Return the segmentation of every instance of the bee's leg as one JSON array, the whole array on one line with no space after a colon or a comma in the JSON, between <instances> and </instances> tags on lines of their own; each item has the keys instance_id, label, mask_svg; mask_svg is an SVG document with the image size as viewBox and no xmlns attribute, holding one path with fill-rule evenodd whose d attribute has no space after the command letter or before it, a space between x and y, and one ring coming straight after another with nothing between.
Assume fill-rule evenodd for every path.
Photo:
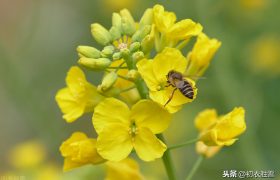
<instances>
[{"instance_id":1,"label":"bee's leg","mask_svg":"<svg viewBox=\"0 0 280 180\"><path fill-rule=\"evenodd\" d=\"M176 87L171 83L169 82L171 81L167 80L167 85L164 86L166 87L170 87L168 86Z\"/></svg>"},{"instance_id":2,"label":"bee's leg","mask_svg":"<svg viewBox=\"0 0 280 180\"><path fill-rule=\"evenodd\" d=\"M174 89L171 94L168 100L165 104L164 107L171 101L173 97L175 92L177 89L178 88L174 88Z\"/></svg>"}]
</instances>

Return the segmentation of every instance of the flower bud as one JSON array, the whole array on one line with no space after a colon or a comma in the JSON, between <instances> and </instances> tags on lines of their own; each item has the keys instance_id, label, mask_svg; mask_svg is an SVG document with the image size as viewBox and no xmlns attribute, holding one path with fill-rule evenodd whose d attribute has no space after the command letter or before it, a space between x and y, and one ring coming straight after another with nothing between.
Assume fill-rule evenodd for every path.
<instances>
[{"instance_id":1,"label":"flower bud","mask_svg":"<svg viewBox=\"0 0 280 180\"><path fill-rule=\"evenodd\" d=\"M133 53L132 57L135 62L137 62L145 57L144 53L142 51L138 51L134 53Z\"/></svg>"},{"instance_id":2,"label":"flower bud","mask_svg":"<svg viewBox=\"0 0 280 180\"><path fill-rule=\"evenodd\" d=\"M117 52L115 53L114 53L112 57L114 61L115 60L118 60L122 58L122 56L121 52Z\"/></svg>"},{"instance_id":3,"label":"flower bud","mask_svg":"<svg viewBox=\"0 0 280 180\"><path fill-rule=\"evenodd\" d=\"M140 76L139 72L137 70L131 69L133 70L129 70L127 74L127 78L134 81L135 80L139 78Z\"/></svg>"},{"instance_id":4,"label":"flower bud","mask_svg":"<svg viewBox=\"0 0 280 180\"><path fill-rule=\"evenodd\" d=\"M150 8L148 8L144 13L142 17L141 18L141 19L139 23L139 27L141 28L146 25L151 25L153 20L153 10Z\"/></svg>"},{"instance_id":5,"label":"flower bud","mask_svg":"<svg viewBox=\"0 0 280 180\"><path fill-rule=\"evenodd\" d=\"M112 56L113 52L114 54L114 48L115 50L114 46L105 46L103 50L102 49L102 53L105 57L109 57Z\"/></svg>"},{"instance_id":6,"label":"flower bud","mask_svg":"<svg viewBox=\"0 0 280 180\"><path fill-rule=\"evenodd\" d=\"M111 62L109 59L105 58L97 58L99 59L87 58L83 57L78 60L78 62L79 64L87 68L94 70L102 70L110 66Z\"/></svg>"},{"instance_id":7,"label":"flower bud","mask_svg":"<svg viewBox=\"0 0 280 180\"><path fill-rule=\"evenodd\" d=\"M94 38L99 44L103 45L107 45L111 40L111 36L108 30L101 25L97 23L95 23L91 25L91 32Z\"/></svg>"},{"instance_id":8,"label":"flower bud","mask_svg":"<svg viewBox=\"0 0 280 180\"><path fill-rule=\"evenodd\" d=\"M95 58L99 58L100 56L100 51L97 49L93 47L89 46L78 46L77 49L77 51L80 57Z\"/></svg>"},{"instance_id":9,"label":"flower bud","mask_svg":"<svg viewBox=\"0 0 280 180\"><path fill-rule=\"evenodd\" d=\"M135 42L131 44L129 50L132 52L138 51L141 46L142 45L138 42Z\"/></svg>"},{"instance_id":10,"label":"flower bud","mask_svg":"<svg viewBox=\"0 0 280 180\"><path fill-rule=\"evenodd\" d=\"M205 33L200 33L198 36L197 40L191 52L187 55L188 68L185 74L191 76L195 75L199 77L202 76L208 67L215 54L221 45L221 42L215 39L211 39L204 34Z\"/></svg>"},{"instance_id":11,"label":"flower bud","mask_svg":"<svg viewBox=\"0 0 280 180\"><path fill-rule=\"evenodd\" d=\"M130 50L127 48L123 48L120 50L122 57L128 57L130 53Z\"/></svg>"},{"instance_id":12,"label":"flower bud","mask_svg":"<svg viewBox=\"0 0 280 180\"><path fill-rule=\"evenodd\" d=\"M121 93L121 89L116 87L112 87L104 92L102 91L100 86L98 86L97 89L103 96L109 97L113 97L117 96Z\"/></svg>"},{"instance_id":13,"label":"flower bud","mask_svg":"<svg viewBox=\"0 0 280 180\"><path fill-rule=\"evenodd\" d=\"M118 77L118 76L115 72L111 72L107 74L106 74L103 79L101 85L98 86L98 91L102 92L106 91L112 87L115 83Z\"/></svg>"},{"instance_id":14,"label":"flower bud","mask_svg":"<svg viewBox=\"0 0 280 180\"><path fill-rule=\"evenodd\" d=\"M117 13L113 13L112 18L112 23L113 27L116 27L121 34L122 26L122 20L121 16Z\"/></svg>"},{"instance_id":15,"label":"flower bud","mask_svg":"<svg viewBox=\"0 0 280 180\"><path fill-rule=\"evenodd\" d=\"M109 31L111 35L113 41L119 39L121 36L121 31L116 27L114 26L113 25Z\"/></svg>"},{"instance_id":16,"label":"flower bud","mask_svg":"<svg viewBox=\"0 0 280 180\"><path fill-rule=\"evenodd\" d=\"M136 27L135 22L129 11L126 9L124 9L120 11L120 14L122 18L122 30L124 34L130 35L130 36L134 34L136 30Z\"/></svg>"},{"instance_id":17,"label":"flower bud","mask_svg":"<svg viewBox=\"0 0 280 180\"><path fill-rule=\"evenodd\" d=\"M137 41L141 42L145 37L145 36L149 34L151 30L151 26L150 25L146 25L144 26L137 31L136 31L132 37L132 41Z\"/></svg>"},{"instance_id":18,"label":"flower bud","mask_svg":"<svg viewBox=\"0 0 280 180\"><path fill-rule=\"evenodd\" d=\"M146 35L142 41L141 42L141 46L142 50L144 53L145 54L149 53L152 49L154 47L155 35L155 26L153 25L151 29L150 34Z\"/></svg>"}]
</instances>

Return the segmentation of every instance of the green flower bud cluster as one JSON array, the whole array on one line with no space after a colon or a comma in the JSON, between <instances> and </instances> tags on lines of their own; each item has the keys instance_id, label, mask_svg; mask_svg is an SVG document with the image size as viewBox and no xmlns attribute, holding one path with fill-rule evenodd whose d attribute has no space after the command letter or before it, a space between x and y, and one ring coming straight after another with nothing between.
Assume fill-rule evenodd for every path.
<instances>
[{"instance_id":1,"label":"green flower bud cluster","mask_svg":"<svg viewBox=\"0 0 280 180\"><path fill-rule=\"evenodd\" d=\"M112 27L108 29L97 23L93 23L91 26L91 32L94 39L102 48L97 48L89 46L78 46L77 50L79 57L78 64L90 70L97 71L105 71L105 74L100 84L97 88L98 92L106 96L114 96L120 94L120 88L116 88L115 84L120 75L118 71L125 68L129 70L121 76L131 82L137 81L139 78L139 74L136 68L136 63L147 55L149 55L154 45L154 35L153 14L152 9L147 9L138 23L137 23L127 9L124 9L119 12L112 15ZM122 63L115 63L115 61L121 61ZM125 67L121 66L125 63Z\"/></svg>"}]
</instances>

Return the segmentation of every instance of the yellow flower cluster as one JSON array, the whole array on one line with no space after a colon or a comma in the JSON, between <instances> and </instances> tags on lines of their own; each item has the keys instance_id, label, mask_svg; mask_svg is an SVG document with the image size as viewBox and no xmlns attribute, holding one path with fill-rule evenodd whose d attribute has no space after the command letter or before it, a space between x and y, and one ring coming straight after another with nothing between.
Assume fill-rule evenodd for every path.
<instances>
[{"instance_id":1,"label":"yellow flower cluster","mask_svg":"<svg viewBox=\"0 0 280 180\"><path fill-rule=\"evenodd\" d=\"M230 146L236 141L238 136L243 133L246 129L245 116L245 112L244 108L240 107L239 108L235 108L227 114L219 117L217 115L216 110L212 109L207 109L203 111L198 114L195 120L195 127L199 130L200 134L199 139L200 140L197 144L196 148L198 153L206 156L207 157L211 157L220 150L222 146Z\"/></svg>"},{"instance_id":2,"label":"yellow flower cluster","mask_svg":"<svg viewBox=\"0 0 280 180\"><path fill-rule=\"evenodd\" d=\"M126 158L134 151L144 161L151 161L166 155L167 147L161 134L168 128L173 114L182 108L184 104L192 102L197 97L196 79L203 75L221 44L218 40L209 38L202 31L202 26L190 19L186 19L176 22L176 15L172 12L165 11L163 6L156 5L151 9L147 9L139 22L135 21L129 11L125 9L112 15L112 26L109 30L97 23L91 24L91 31L94 38L104 49L87 46L78 46L77 50L79 57L78 63L82 68L95 71L104 71L104 76L99 85L94 86L87 80L82 69L74 65L69 71L66 78L67 87L59 90L56 96L56 100L63 114L63 118L69 123L75 121L85 113L93 113L92 122L98 138L90 138L81 132L76 132L60 146L60 150L64 160L64 171L87 164L97 164L105 162L113 169L124 166L127 171L123 174L132 174L133 179L142 179L138 172L138 166ZM236 140L235 138L245 130L245 125L241 127L241 123L244 122L244 110L239 108L231 113L220 118L208 115L198 118L196 126L201 130L201 140L207 145L230 145ZM186 56L181 51L188 43L191 38L196 38L196 42L190 52ZM112 165L111 162L118 162L120 165ZM211 127L206 127L211 122ZM112 170L110 174L116 171Z\"/></svg>"}]
</instances>

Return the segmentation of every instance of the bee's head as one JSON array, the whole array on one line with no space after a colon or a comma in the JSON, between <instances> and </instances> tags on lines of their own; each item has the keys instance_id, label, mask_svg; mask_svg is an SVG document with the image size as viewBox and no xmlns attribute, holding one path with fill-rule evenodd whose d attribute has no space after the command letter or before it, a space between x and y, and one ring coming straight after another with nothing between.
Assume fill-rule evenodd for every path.
<instances>
[{"instance_id":1,"label":"bee's head","mask_svg":"<svg viewBox=\"0 0 280 180\"><path fill-rule=\"evenodd\" d=\"M172 70L168 72L167 77L169 77L175 79L182 79L183 77L181 73L174 70Z\"/></svg>"}]
</instances>

